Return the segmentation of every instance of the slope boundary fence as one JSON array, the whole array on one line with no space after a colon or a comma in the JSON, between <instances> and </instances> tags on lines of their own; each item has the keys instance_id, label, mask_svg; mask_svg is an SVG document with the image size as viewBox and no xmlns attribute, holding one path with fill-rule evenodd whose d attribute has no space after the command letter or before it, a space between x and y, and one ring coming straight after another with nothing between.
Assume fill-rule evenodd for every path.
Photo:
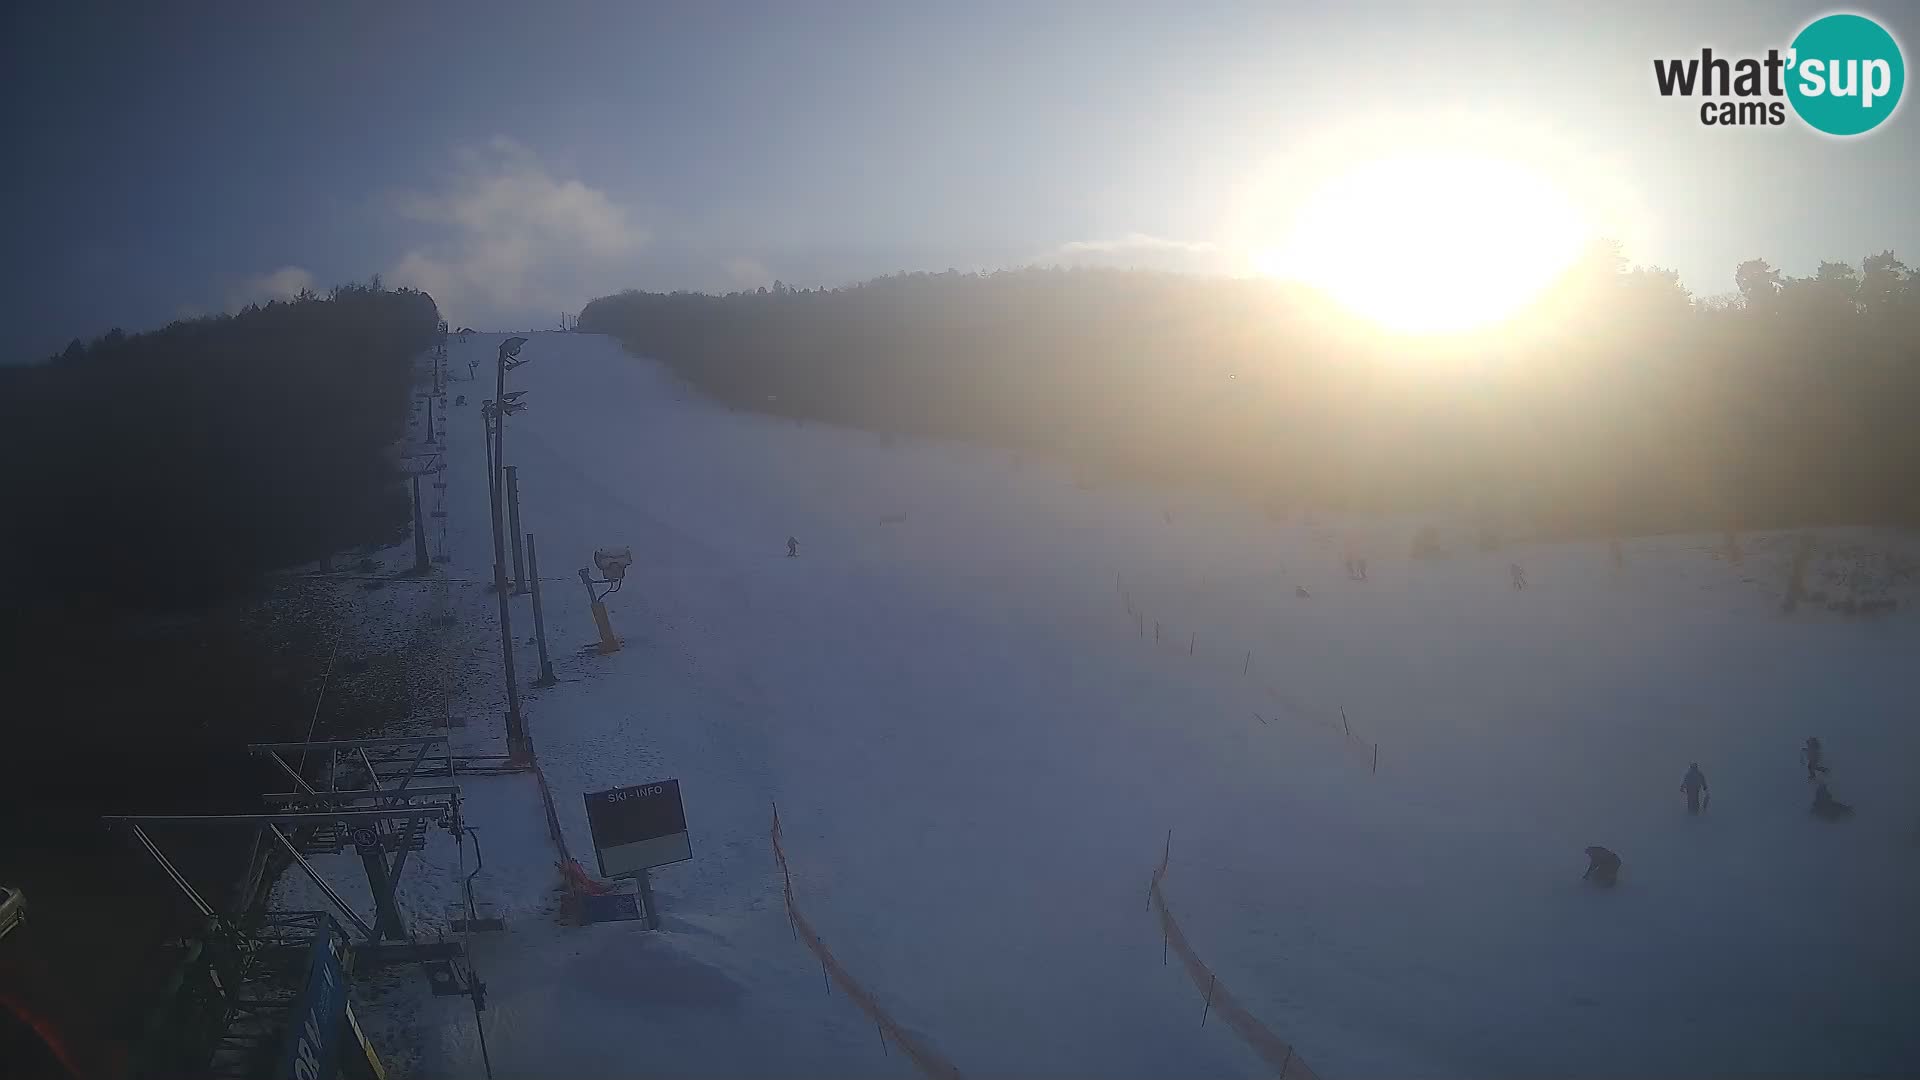
<instances>
[{"instance_id":1,"label":"slope boundary fence","mask_svg":"<svg viewBox=\"0 0 1920 1080\"><path fill-rule=\"evenodd\" d=\"M1135 600L1123 576L1116 574L1113 587L1138 638L1151 641L1155 651L1184 655L1244 681L1264 692L1270 708L1277 708L1297 719L1340 734L1342 752L1352 761L1377 775L1380 761L1380 743L1355 730L1343 705L1330 709L1311 706L1278 689L1265 673L1253 671L1254 649L1234 646L1222 651L1213 637L1206 648L1199 647L1198 630L1184 626L1177 632L1171 622L1151 618ZM1251 714L1262 726L1270 727L1279 714L1255 709Z\"/></svg>"},{"instance_id":2,"label":"slope boundary fence","mask_svg":"<svg viewBox=\"0 0 1920 1080\"><path fill-rule=\"evenodd\" d=\"M1177 955L1195 986L1207 998L1202 1020L1216 1013L1258 1056L1275 1070L1274 1075L1285 1080L1318 1080L1317 1074L1301 1059L1293 1046L1281 1038L1247 1010L1196 953L1167 905L1162 886L1170 860L1170 833L1168 849L1149 881L1149 907L1156 911L1163 934L1163 960L1166 950Z\"/></svg>"},{"instance_id":3,"label":"slope boundary fence","mask_svg":"<svg viewBox=\"0 0 1920 1080\"><path fill-rule=\"evenodd\" d=\"M770 835L773 853L782 875L784 900L793 932L818 959L827 978L836 985L866 1014L874 1021L881 1037L883 1050L889 1040L901 1049L922 1073L933 1080L961 1080L959 1070L916 1036L902 1027L883 1009L875 998L840 964L803 915L796 904L789 866L781 841L782 829L776 804L773 808Z\"/></svg>"}]
</instances>

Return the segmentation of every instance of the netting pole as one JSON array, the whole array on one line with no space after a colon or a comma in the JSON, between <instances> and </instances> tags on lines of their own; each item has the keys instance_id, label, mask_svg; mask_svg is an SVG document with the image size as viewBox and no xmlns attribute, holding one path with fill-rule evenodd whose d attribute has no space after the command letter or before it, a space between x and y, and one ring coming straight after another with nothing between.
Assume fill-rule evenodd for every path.
<instances>
[{"instance_id":1,"label":"netting pole","mask_svg":"<svg viewBox=\"0 0 1920 1080\"><path fill-rule=\"evenodd\" d=\"M1250 664L1250 649L1246 654L1245 658L1243 661L1243 678L1247 675Z\"/></svg>"},{"instance_id":2,"label":"netting pole","mask_svg":"<svg viewBox=\"0 0 1920 1080\"><path fill-rule=\"evenodd\" d=\"M1211 1001L1214 994L1214 989L1217 983L1217 976L1210 973L1209 984L1209 988L1206 1001L1206 1005L1203 1011L1202 1027L1204 1027L1207 1017L1210 1013Z\"/></svg>"},{"instance_id":3,"label":"netting pole","mask_svg":"<svg viewBox=\"0 0 1920 1080\"><path fill-rule=\"evenodd\" d=\"M1190 656L1194 655L1194 650L1197 639L1197 632L1190 632L1190 641L1189 654Z\"/></svg>"},{"instance_id":4,"label":"netting pole","mask_svg":"<svg viewBox=\"0 0 1920 1080\"><path fill-rule=\"evenodd\" d=\"M526 536L526 554L532 599L532 608L535 627L540 668L540 675L533 685L537 687L553 686L557 681L549 655L544 624L541 583L539 575L534 533L528 532Z\"/></svg>"},{"instance_id":5,"label":"netting pole","mask_svg":"<svg viewBox=\"0 0 1920 1080\"><path fill-rule=\"evenodd\" d=\"M511 535L511 561L514 578L514 595L527 593L525 573L524 536L520 528L521 515L517 479L517 466L504 466L508 521Z\"/></svg>"},{"instance_id":6,"label":"netting pole","mask_svg":"<svg viewBox=\"0 0 1920 1080\"><path fill-rule=\"evenodd\" d=\"M424 576L428 571L428 555L418 473L411 475L411 491L415 556L414 574Z\"/></svg>"},{"instance_id":7,"label":"netting pole","mask_svg":"<svg viewBox=\"0 0 1920 1080\"><path fill-rule=\"evenodd\" d=\"M1371 772L1377 775L1377 771L1379 752L1379 745L1376 741L1373 751L1372 766Z\"/></svg>"}]
</instances>

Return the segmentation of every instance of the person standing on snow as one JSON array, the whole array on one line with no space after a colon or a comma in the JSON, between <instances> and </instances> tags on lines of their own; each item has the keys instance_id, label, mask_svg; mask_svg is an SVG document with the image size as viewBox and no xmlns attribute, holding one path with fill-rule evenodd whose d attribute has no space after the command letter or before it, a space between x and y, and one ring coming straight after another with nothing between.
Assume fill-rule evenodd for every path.
<instances>
[{"instance_id":1,"label":"person standing on snow","mask_svg":"<svg viewBox=\"0 0 1920 1080\"><path fill-rule=\"evenodd\" d=\"M790 536L787 541L788 557L797 557L797 551L798 543L796 538Z\"/></svg>"},{"instance_id":2,"label":"person standing on snow","mask_svg":"<svg viewBox=\"0 0 1920 1080\"><path fill-rule=\"evenodd\" d=\"M1707 781L1697 762L1690 763L1680 788L1686 794L1688 814L1697 815L1701 808L1701 796L1709 791Z\"/></svg>"},{"instance_id":3,"label":"person standing on snow","mask_svg":"<svg viewBox=\"0 0 1920 1080\"><path fill-rule=\"evenodd\" d=\"M1813 781L1817 779L1817 774L1829 772L1823 761L1823 750L1819 738L1810 736L1806 741L1801 753L1801 758L1807 769L1807 781Z\"/></svg>"}]
</instances>

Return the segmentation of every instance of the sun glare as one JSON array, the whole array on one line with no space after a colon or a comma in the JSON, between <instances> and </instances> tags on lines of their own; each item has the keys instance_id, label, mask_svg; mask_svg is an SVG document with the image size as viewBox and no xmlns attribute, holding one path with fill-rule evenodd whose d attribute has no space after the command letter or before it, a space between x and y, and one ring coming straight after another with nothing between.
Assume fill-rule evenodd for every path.
<instances>
[{"instance_id":1,"label":"sun glare","mask_svg":"<svg viewBox=\"0 0 1920 1080\"><path fill-rule=\"evenodd\" d=\"M1565 192L1524 166L1490 157L1417 156L1380 159L1342 173L1301 202L1283 243L1258 258L1259 270L1316 287L1354 312L1398 333L1442 333L1476 329L1509 317L1532 300L1577 258L1587 240L1587 225Z\"/></svg>"}]
</instances>

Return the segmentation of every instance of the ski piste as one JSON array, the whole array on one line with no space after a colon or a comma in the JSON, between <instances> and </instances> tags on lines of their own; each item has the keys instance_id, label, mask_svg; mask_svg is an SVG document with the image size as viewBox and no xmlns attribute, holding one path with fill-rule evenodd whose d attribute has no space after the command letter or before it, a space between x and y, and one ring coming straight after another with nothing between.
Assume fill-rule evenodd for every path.
<instances>
[{"instance_id":1,"label":"ski piste","mask_svg":"<svg viewBox=\"0 0 1920 1080\"><path fill-rule=\"evenodd\" d=\"M1898 679L1912 647L1904 612L1868 628L1778 612L1797 536L1742 535L1743 566L1713 557L1719 535L1626 539L1620 565L1607 541L1548 543L1515 536L1482 553L1470 527L1437 529L1448 558L1407 558L1427 517L1272 519L1256 506L1119 484L1081 487L1068 467L989 448L909 440L734 411L689 394L661 367L596 334L531 333L514 380L530 403L507 437L529 529L561 578L611 545L634 556L609 615L625 644L614 654L570 650L597 637L584 588L561 581L545 594L559 683L526 696L528 723L571 851L593 851L579 793L674 777L683 789L695 859L653 874L661 930L631 920L576 927L557 923L555 854L536 789L511 777L472 780L466 810L488 846L477 888L509 929L476 939L495 1075L908 1075L913 1067L831 980L788 920L768 831L769 802L777 803L795 900L825 947L893 1021L965 1075L1272 1076L1177 967L1161 965L1162 932L1144 894L1169 829L1175 833L1165 891L1191 947L1239 1003L1323 1076L1565 1073L1571 1045L1594 1075L1862 1072L1920 1051L1901 1004L1912 999L1905 913L1920 905L1913 861L1889 860L1920 807L1904 767L1920 750L1920 728L1884 722L1908 704ZM481 1070L471 1008L400 980L355 1012L414 1053L410 1076L465 1078ZM448 577L486 580L492 559L481 430L473 396L448 422ZM502 737L492 594L459 585L449 591L479 672L456 707L466 746L496 750ZM1862 809L1842 827L1812 820L1794 749L1813 728L1848 765L1841 796ZM1689 757L1739 794L1696 831L1671 789ZM1751 948L1763 940L1854 973L1807 999L1804 967ZM1614 850L1626 867L1604 896L1579 881L1582 847ZM441 910L425 864L409 871L418 912ZM1338 535L1351 532L1369 580L1347 580ZM451 358L491 357L503 335L475 333ZM1810 1049L1808 1024L1853 1032ZM1833 918L1834 897L1876 898Z\"/></svg>"}]
</instances>

